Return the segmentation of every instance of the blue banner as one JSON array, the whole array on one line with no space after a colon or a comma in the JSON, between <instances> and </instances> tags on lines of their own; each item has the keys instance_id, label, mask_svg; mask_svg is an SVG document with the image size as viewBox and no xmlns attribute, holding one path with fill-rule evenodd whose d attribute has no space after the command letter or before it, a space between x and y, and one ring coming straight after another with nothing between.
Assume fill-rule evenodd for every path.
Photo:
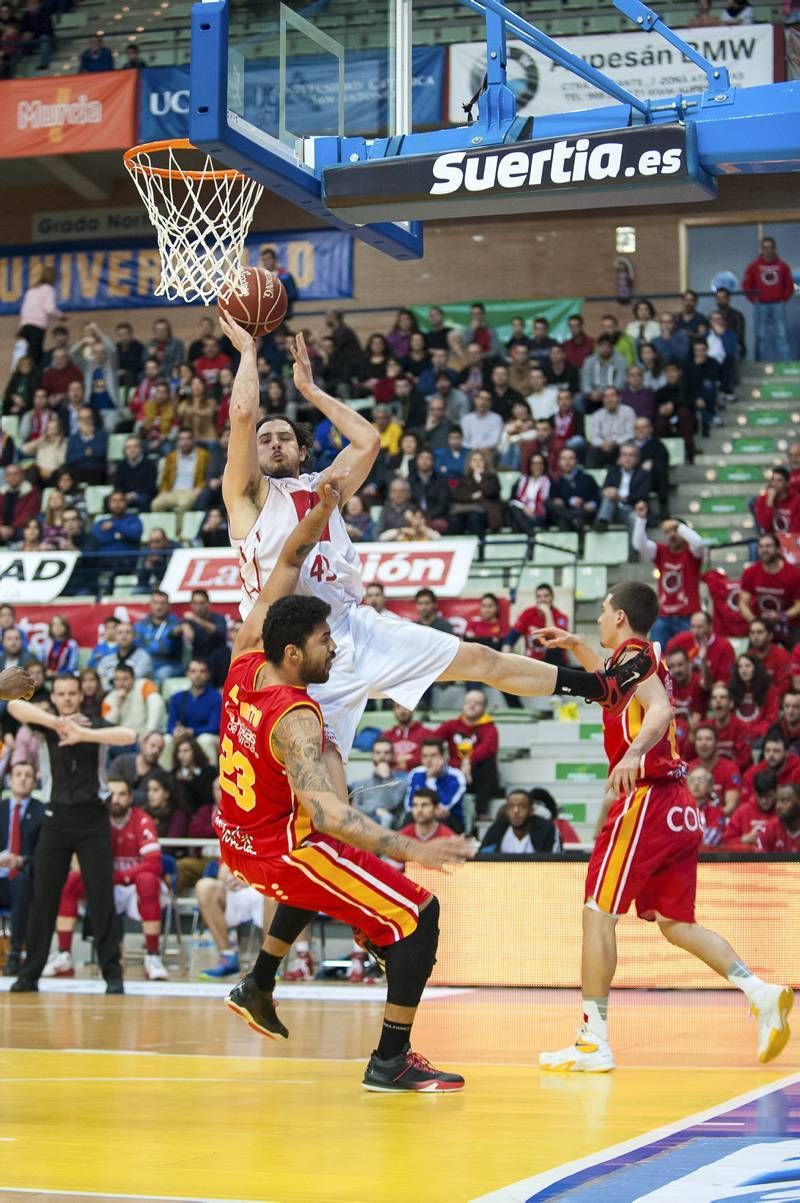
<instances>
[{"instance_id":1,"label":"blue banner","mask_svg":"<svg viewBox=\"0 0 800 1203\"><path fill-rule=\"evenodd\" d=\"M287 99L286 126L307 135L336 133L338 94L338 65L331 55L292 58L292 83ZM140 70L139 142L188 137L189 66L158 67ZM385 64L385 51L368 50L348 52L346 66L345 131L374 137L385 128L388 79ZM414 127L440 126L444 119L445 47L438 46L414 48L412 100ZM244 117L270 134L278 129L278 60L246 63Z\"/></svg>"},{"instance_id":2,"label":"blue banner","mask_svg":"<svg viewBox=\"0 0 800 1203\"><path fill-rule=\"evenodd\" d=\"M153 294L160 277L159 255L154 245L84 243L51 251L39 248L33 253L26 248L3 248L0 252L0 316L19 313L23 293L28 286L32 271L44 264L54 267L59 308L72 311L164 306L170 303ZM258 264L259 248L266 243L275 248L279 264L296 278L301 301L324 301L348 298L353 295L353 238L349 233L331 229L278 234L260 233L251 235L245 244L249 262Z\"/></svg>"}]
</instances>

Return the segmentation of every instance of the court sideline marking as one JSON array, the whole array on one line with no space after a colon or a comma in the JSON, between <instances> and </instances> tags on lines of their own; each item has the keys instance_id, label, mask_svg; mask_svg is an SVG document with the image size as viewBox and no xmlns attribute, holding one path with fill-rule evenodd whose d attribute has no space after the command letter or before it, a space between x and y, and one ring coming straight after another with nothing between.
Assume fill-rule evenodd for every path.
<instances>
[{"instance_id":1,"label":"court sideline marking","mask_svg":"<svg viewBox=\"0 0 800 1203\"><path fill-rule=\"evenodd\" d=\"M800 1082L800 1073L795 1073L729 1099L711 1107L617 1144L525 1179L472 1199L469 1203L529 1203L538 1193L553 1185L566 1180L583 1170L593 1168L615 1158L637 1150L677 1133L686 1128L695 1126L777 1091Z\"/></svg>"},{"instance_id":2,"label":"court sideline marking","mask_svg":"<svg viewBox=\"0 0 800 1203\"><path fill-rule=\"evenodd\" d=\"M46 1197L54 1196L80 1199L87 1198L131 1200L143 1200L152 1203L253 1203L253 1199L241 1199L216 1196L210 1197L138 1194L121 1193L105 1191L54 1189L50 1188L14 1187L0 1186L0 1194L40 1194ZM278 1200L263 1200L262 1203L279 1203Z\"/></svg>"}]
</instances>

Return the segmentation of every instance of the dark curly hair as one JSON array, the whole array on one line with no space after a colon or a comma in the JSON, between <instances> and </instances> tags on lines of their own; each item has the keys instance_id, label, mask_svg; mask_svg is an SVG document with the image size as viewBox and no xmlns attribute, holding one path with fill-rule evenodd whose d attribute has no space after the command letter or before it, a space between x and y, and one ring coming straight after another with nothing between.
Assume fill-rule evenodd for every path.
<instances>
[{"instance_id":1,"label":"dark curly hair","mask_svg":"<svg viewBox=\"0 0 800 1203\"><path fill-rule=\"evenodd\" d=\"M728 686L735 706L738 709L747 693L751 693L758 707L763 704L771 684L770 676L760 659L752 655L744 653L737 658ZM738 664L741 659L746 659L753 665L754 671L752 681L748 687L739 676Z\"/></svg>"},{"instance_id":2,"label":"dark curly hair","mask_svg":"<svg viewBox=\"0 0 800 1203\"><path fill-rule=\"evenodd\" d=\"M316 597L291 595L278 600L270 608L261 631L265 656L271 664L278 665L282 662L287 646L292 645L302 648L316 627L327 620L331 608L327 603Z\"/></svg>"}]
</instances>

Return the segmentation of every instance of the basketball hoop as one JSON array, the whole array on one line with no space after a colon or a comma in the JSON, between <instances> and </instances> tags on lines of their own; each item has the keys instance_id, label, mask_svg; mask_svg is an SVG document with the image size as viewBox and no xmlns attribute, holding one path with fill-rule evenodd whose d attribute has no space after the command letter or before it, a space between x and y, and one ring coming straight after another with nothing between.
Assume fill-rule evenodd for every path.
<instances>
[{"instance_id":1,"label":"basketball hoop","mask_svg":"<svg viewBox=\"0 0 800 1203\"><path fill-rule=\"evenodd\" d=\"M226 302L232 293L245 291L242 270L244 243L263 189L259 183L236 170L216 167L210 155L197 150L186 138L139 145L124 153L123 161L145 205L151 222L156 229L162 272L155 294L189 302L199 300L208 305L220 297Z\"/></svg>"}]
</instances>

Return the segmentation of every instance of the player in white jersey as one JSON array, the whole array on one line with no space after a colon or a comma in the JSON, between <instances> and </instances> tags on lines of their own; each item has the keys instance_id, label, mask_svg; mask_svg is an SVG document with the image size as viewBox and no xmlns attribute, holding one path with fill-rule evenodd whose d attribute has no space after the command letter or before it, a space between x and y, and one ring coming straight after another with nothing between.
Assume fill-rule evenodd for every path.
<instances>
[{"instance_id":1,"label":"player in white jersey","mask_svg":"<svg viewBox=\"0 0 800 1203\"><path fill-rule=\"evenodd\" d=\"M630 684L601 673L589 686L589 675L510 653L499 653L479 644L460 642L457 637L360 606L363 591L358 556L347 534L340 511L332 516L322 539L306 559L296 591L320 597L331 605L330 626L338 651L328 682L309 690L322 709L326 725L326 759L343 796L347 795L343 768L369 696L387 696L411 710L434 681L480 681L506 692L524 696L543 696L554 692L575 693L613 706L619 688L627 692ZM244 590L243 615L250 611L291 530L317 500L315 485L319 474L303 472L310 450L310 441L303 429L282 416L258 421L259 387L254 340L225 314L220 315L222 328L242 355L230 401L230 441L222 485L233 546L238 549ZM297 335L293 349L295 385L304 398L317 408L350 443L337 456L334 467L349 472L341 489L341 506L364 485L380 448L378 431L354 410L316 385L302 335ZM649 676L655 664L638 663L628 671Z\"/></svg>"}]
</instances>

